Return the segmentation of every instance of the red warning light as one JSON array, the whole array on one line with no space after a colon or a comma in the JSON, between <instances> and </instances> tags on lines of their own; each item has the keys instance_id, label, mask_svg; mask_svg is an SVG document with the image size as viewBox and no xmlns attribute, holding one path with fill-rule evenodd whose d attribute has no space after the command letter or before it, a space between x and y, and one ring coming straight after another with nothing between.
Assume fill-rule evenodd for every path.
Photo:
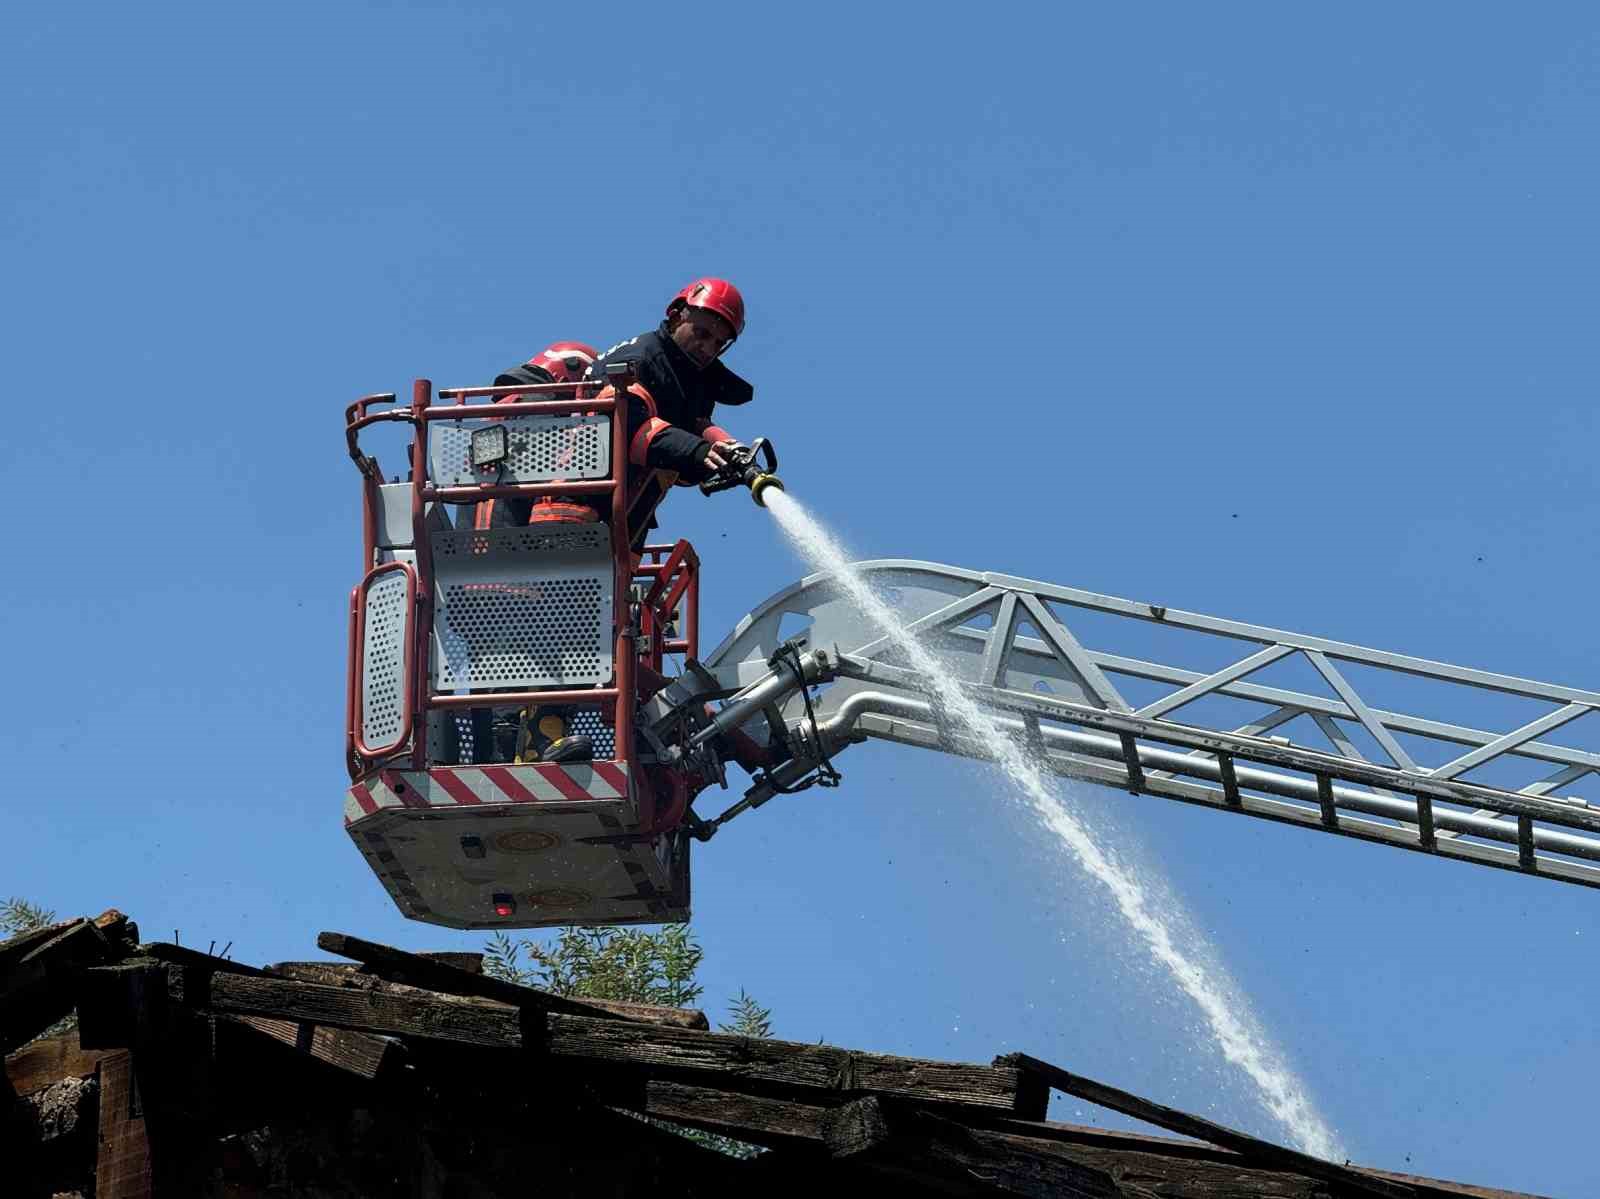
<instances>
[{"instance_id":1,"label":"red warning light","mask_svg":"<svg viewBox=\"0 0 1600 1199\"><path fill-rule=\"evenodd\" d=\"M514 916L516 909L516 900L511 894L497 893L492 898L493 908L497 917L504 918Z\"/></svg>"}]
</instances>

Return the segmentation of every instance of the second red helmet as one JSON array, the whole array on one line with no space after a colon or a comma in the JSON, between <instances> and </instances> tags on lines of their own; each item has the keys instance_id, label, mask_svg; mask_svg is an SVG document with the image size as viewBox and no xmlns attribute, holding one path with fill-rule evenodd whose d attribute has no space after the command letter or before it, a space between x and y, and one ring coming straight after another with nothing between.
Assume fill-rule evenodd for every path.
<instances>
[{"instance_id":1,"label":"second red helmet","mask_svg":"<svg viewBox=\"0 0 1600 1199\"><path fill-rule=\"evenodd\" d=\"M688 306L711 311L726 320L732 328L735 338L742 334L745 323L745 306L741 293L731 282L715 278L700 278L686 286L668 305L667 314L670 318L681 307Z\"/></svg>"},{"instance_id":2,"label":"second red helmet","mask_svg":"<svg viewBox=\"0 0 1600 1199\"><path fill-rule=\"evenodd\" d=\"M580 381L588 368L599 356L599 351L587 344L574 341L559 341L547 347L528 361L526 365L538 368L549 374L554 383L571 383Z\"/></svg>"}]
</instances>

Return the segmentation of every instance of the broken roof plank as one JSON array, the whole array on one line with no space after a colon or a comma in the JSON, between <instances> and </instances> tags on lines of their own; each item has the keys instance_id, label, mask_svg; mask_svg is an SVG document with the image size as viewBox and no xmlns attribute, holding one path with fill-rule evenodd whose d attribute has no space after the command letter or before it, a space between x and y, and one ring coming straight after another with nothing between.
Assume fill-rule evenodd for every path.
<instances>
[{"instance_id":1,"label":"broken roof plank","mask_svg":"<svg viewBox=\"0 0 1600 1199\"><path fill-rule=\"evenodd\" d=\"M1107 1161L1135 1162L1147 1154L1166 1159L1228 1165L1241 1163L1244 1159L1234 1151L1189 1139L1156 1136L1151 1134L1055 1122L1036 1122L1004 1118L984 1120L984 1131L999 1132L1038 1141L1051 1141L1091 1153L1103 1153ZM1363 1166L1350 1165L1345 1168L1383 1180L1413 1186L1424 1199L1541 1199L1527 1193L1476 1187L1467 1184L1385 1171ZM1251 1168L1273 1170L1280 1168L1257 1163Z\"/></svg>"},{"instance_id":2,"label":"broken roof plank","mask_svg":"<svg viewBox=\"0 0 1600 1199\"><path fill-rule=\"evenodd\" d=\"M833 1047L557 1015L547 1017L543 1049L553 1056L582 1058L678 1072L732 1076L738 1080L820 1092L871 1092L901 1096L923 1102L978 1108L1039 1118L1023 1071L1010 1067L951 1063L847 1051Z\"/></svg>"},{"instance_id":3,"label":"broken roof plank","mask_svg":"<svg viewBox=\"0 0 1600 1199\"><path fill-rule=\"evenodd\" d=\"M1099 1153L1048 1140L1037 1140L983 1128L969 1128L925 1112L889 1112L893 1134L870 1160L912 1169L932 1167L943 1172L979 1179L1004 1194L1031 1195L1115 1196L1119 1199L1232 1199L1246 1195L1269 1199L1352 1199L1356 1192L1296 1173L1252 1165L1237 1157L1217 1164L1152 1155Z\"/></svg>"},{"instance_id":4,"label":"broken roof plank","mask_svg":"<svg viewBox=\"0 0 1600 1199\"><path fill-rule=\"evenodd\" d=\"M1056 1089L1141 1121L1232 1150L1250 1161L1273 1165L1325 1181L1339 1183L1360 1194L1376 1195L1389 1199L1414 1199L1418 1192L1410 1186L1374 1177L1153 1102L1123 1090L1075 1074L1025 1054L1017 1053L995 1059L1038 1075Z\"/></svg>"},{"instance_id":5,"label":"broken roof plank","mask_svg":"<svg viewBox=\"0 0 1600 1199\"><path fill-rule=\"evenodd\" d=\"M3 980L9 968L34 949L46 943L70 928L83 922L85 918L75 918L24 931L0 942L0 980Z\"/></svg>"},{"instance_id":6,"label":"broken roof plank","mask_svg":"<svg viewBox=\"0 0 1600 1199\"><path fill-rule=\"evenodd\" d=\"M653 1078L646 1080L640 1097L625 1103L607 1099L609 1105L694 1128L772 1147L822 1144L831 1107L784 1098L747 1094L725 1087L693 1085L677 1081Z\"/></svg>"},{"instance_id":7,"label":"broken roof plank","mask_svg":"<svg viewBox=\"0 0 1600 1199\"><path fill-rule=\"evenodd\" d=\"M340 933L324 931L317 937L318 948L360 962L375 974L408 984L450 994L482 997L532 1010L602 1018L618 1019L707 1030L710 1023L701 1011L601 1000L570 998L457 967L440 957L425 956Z\"/></svg>"},{"instance_id":8,"label":"broken roof plank","mask_svg":"<svg viewBox=\"0 0 1600 1199\"><path fill-rule=\"evenodd\" d=\"M1101 1170L1132 1189L1112 1193L1146 1197L1130 1179L1146 1187L1159 1178L1163 1196L1175 1199L1252 1195L1282 1199L1325 1199L1328 1184L1301 1171L1249 1161L1233 1151L1192 1140L1008 1117L979 1116L977 1125L962 1120L963 1137L1004 1157L1062 1158L1088 1170ZM854 1158L872 1166L871 1153L898 1137L901 1151L918 1147L914 1137L928 1133L908 1123L908 1108L875 1095L831 1104L740 1093L738 1078L706 1086L651 1078L635 1096L600 1095L608 1105L779 1150L826 1151L835 1159ZM1350 1166L1350 1170L1414 1187L1423 1199L1538 1199L1533 1196Z\"/></svg>"},{"instance_id":9,"label":"broken roof plank","mask_svg":"<svg viewBox=\"0 0 1600 1199\"><path fill-rule=\"evenodd\" d=\"M271 974L299 981L367 990L386 990L394 993L434 995L455 993L462 998L491 998L486 995L466 995L399 981L355 964L326 962L283 962L271 967ZM586 999L581 1001L586 1007L584 1014L604 1018L607 1014L638 1022L706 1030L710 1027L702 1011ZM503 988L474 988L480 990L494 990L493 1002L520 1000L528 993L541 997L547 993L507 983ZM534 1008L533 1004L518 1002L514 1006ZM400 972L396 972L397 977L406 977Z\"/></svg>"},{"instance_id":10,"label":"broken roof plank","mask_svg":"<svg viewBox=\"0 0 1600 1199\"><path fill-rule=\"evenodd\" d=\"M253 976L264 976L268 973L260 968L173 943L151 942L138 946L139 955L156 959L169 964L190 967L205 971L232 973Z\"/></svg>"},{"instance_id":11,"label":"broken roof plank","mask_svg":"<svg viewBox=\"0 0 1600 1199\"><path fill-rule=\"evenodd\" d=\"M221 1017L251 1029L298 1052L362 1079L374 1080L396 1069L404 1055L403 1049L396 1041L367 1033L326 1027L301 1021L282 1020L270 1017L241 1015Z\"/></svg>"},{"instance_id":12,"label":"broken roof plank","mask_svg":"<svg viewBox=\"0 0 1600 1199\"><path fill-rule=\"evenodd\" d=\"M4 1072L16 1095L23 1096L42 1089L64 1079L85 1077L94 1075L105 1052L80 1048L77 1032L73 1031L58 1036L37 1040L4 1058Z\"/></svg>"},{"instance_id":13,"label":"broken roof plank","mask_svg":"<svg viewBox=\"0 0 1600 1199\"><path fill-rule=\"evenodd\" d=\"M915 1178L922 1185L942 1183L948 1194L1014 1195L1056 1199L1141 1199L1155 1192L1172 1199L1223 1199L1239 1192L1170 1190L1165 1184L1183 1179L1176 1171L1133 1179L1125 1190L1115 1168L1082 1162L1046 1143L1041 1151L1018 1138L988 1132L925 1110L886 1102L877 1097L866 1097L841 1110L830 1130L829 1148L834 1157L893 1179ZM1292 1199L1322 1199L1309 1193Z\"/></svg>"},{"instance_id":14,"label":"broken roof plank","mask_svg":"<svg viewBox=\"0 0 1600 1199\"><path fill-rule=\"evenodd\" d=\"M226 1017L235 1020L262 1035L347 1073L370 1081L396 1064L403 1051L397 1042L358 1032L318 1026L312 1023L252 1016ZM171 943L155 942L140 946L141 957L189 970L197 979L210 972L253 978L270 977L259 968ZM117 1035L102 1031L97 1021L91 1021L95 1038Z\"/></svg>"},{"instance_id":15,"label":"broken roof plank","mask_svg":"<svg viewBox=\"0 0 1600 1199\"><path fill-rule=\"evenodd\" d=\"M533 1048L554 1057L607 1061L639 1068L726 1075L774 1086L824 1092L861 1091L901 1095L924 1102L964 1106L1037 1117L1026 1097L1022 1070L855 1053L835 1048L577 1016L545 1015L541 1031L533 1013L486 999L360 990L267 977L218 974L185 986L185 1001L218 1013L264 1016L366 1031L508 1049Z\"/></svg>"},{"instance_id":16,"label":"broken roof plank","mask_svg":"<svg viewBox=\"0 0 1600 1199\"><path fill-rule=\"evenodd\" d=\"M287 979L216 974L194 986L189 1001L218 1013L259 1016L370 1032L413 1036L513 1050L524 1046L522 1011L509 1005L451 996L409 995L300 982Z\"/></svg>"},{"instance_id":17,"label":"broken roof plank","mask_svg":"<svg viewBox=\"0 0 1600 1199\"><path fill-rule=\"evenodd\" d=\"M8 1052L25 1044L57 1020L67 1015L75 1004L74 981L83 969L119 959L125 951L120 935L127 924L126 918L112 909L97 921L83 918L24 934L0 947L0 1052Z\"/></svg>"}]
</instances>

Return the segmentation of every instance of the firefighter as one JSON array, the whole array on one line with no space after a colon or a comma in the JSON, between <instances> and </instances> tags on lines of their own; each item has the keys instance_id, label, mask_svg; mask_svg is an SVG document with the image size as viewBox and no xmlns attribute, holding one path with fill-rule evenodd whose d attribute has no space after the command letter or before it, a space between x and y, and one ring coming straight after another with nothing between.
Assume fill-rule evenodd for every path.
<instances>
[{"instance_id":1,"label":"firefighter","mask_svg":"<svg viewBox=\"0 0 1600 1199\"><path fill-rule=\"evenodd\" d=\"M614 346L591 362L585 376L602 387L607 365L628 363L639 381L630 388L626 429L636 482L628 495L627 527L634 553L641 551L647 530L655 527L654 512L673 484L699 484L727 464L726 454L740 444L711 420L716 404L741 405L753 399L753 388L719 360L745 328L744 300L736 287L724 280L704 277L688 284L669 303L660 327ZM592 739L569 731L571 707L551 706L527 709L517 715L515 761L571 762L593 759ZM577 519L540 506L529 516L507 513L507 523L551 519ZM496 750L503 752L508 734L499 720L495 732Z\"/></svg>"},{"instance_id":2,"label":"firefighter","mask_svg":"<svg viewBox=\"0 0 1600 1199\"><path fill-rule=\"evenodd\" d=\"M573 341L557 341L528 360L496 376L494 386L533 385L560 383L578 383L598 357L599 351L584 343ZM529 523L533 501L513 498L508 500L489 500L478 503L474 510L474 528L482 529L521 526ZM511 394L496 401L500 403L517 402L525 397ZM558 507L575 510L569 516L583 514L575 511L580 505L565 504ZM591 510L588 519L596 519ZM548 395L534 398L555 398Z\"/></svg>"},{"instance_id":3,"label":"firefighter","mask_svg":"<svg viewBox=\"0 0 1600 1199\"><path fill-rule=\"evenodd\" d=\"M686 286L672 300L659 327L610 348L589 368L588 377L603 382L608 364L631 364L639 382L630 397L628 421L630 460L635 468L648 468L630 501L628 516L631 542L637 551L647 530L656 526L652 515L672 484L699 484L727 463L726 452L740 444L711 420L717 404L739 406L753 399L753 386L724 365L720 357L745 329L745 305L739 290L724 279L700 278Z\"/></svg>"},{"instance_id":4,"label":"firefighter","mask_svg":"<svg viewBox=\"0 0 1600 1199\"><path fill-rule=\"evenodd\" d=\"M635 555L642 548L647 530L655 526L654 511L674 483L696 484L727 464L726 452L740 444L711 421L716 404L742 405L753 398L753 387L719 361L722 354L744 330L744 302L737 288L723 279L701 278L682 289L668 305L660 327L612 347L590 365L586 376L602 386L608 364L629 363L639 381L630 388L627 431L630 461L637 479L628 496L627 527ZM569 732L571 707L545 706L518 713L515 761L584 761L593 758L592 738ZM530 519L561 518L553 511L536 511ZM497 726L497 744L503 747L506 733Z\"/></svg>"},{"instance_id":5,"label":"firefighter","mask_svg":"<svg viewBox=\"0 0 1600 1199\"><path fill-rule=\"evenodd\" d=\"M472 709L472 730L475 758L480 761L518 762L590 760L594 754L590 737L568 735L569 712L568 708ZM595 348L577 341L558 341L494 379L495 386L578 383L600 354ZM514 498L479 502L474 508L474 529L514 527L534 523L536 506L539 519L579 522L599 519L593 507L570 500L534 504L532 500ZM496 401L510 404L525 397L510 394Z\"/></svg>"}]
</instances>

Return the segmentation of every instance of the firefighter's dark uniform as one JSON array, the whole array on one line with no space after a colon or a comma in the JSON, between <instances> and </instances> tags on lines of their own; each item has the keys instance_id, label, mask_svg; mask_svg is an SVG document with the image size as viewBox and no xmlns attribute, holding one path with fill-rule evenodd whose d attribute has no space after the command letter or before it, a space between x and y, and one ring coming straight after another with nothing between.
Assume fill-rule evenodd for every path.
<instances>
[{"instance_id":1,"label":"firefighter's dark uniform","mask_svg":"<svg viewBox=\"0 0 1600 1199\"><path fill-rule=\"evenodd\" d=\"M718 360L701 369L672 341L665 320L659 327L609 349L589 368L587 376L603 384L607 364L629 363L650 399L648 405L639 395L630 396L627 429L631 461L636 471L643 466L650 471L631 497L629 516L630 541L636 550L642 545L646 531L656 526L652 514L674 482L699 483L712 473L703 465L708 444L732 438L712 422L716 404L743 405L753 398L753 386Z\"/></svg>"}]
</instances>

